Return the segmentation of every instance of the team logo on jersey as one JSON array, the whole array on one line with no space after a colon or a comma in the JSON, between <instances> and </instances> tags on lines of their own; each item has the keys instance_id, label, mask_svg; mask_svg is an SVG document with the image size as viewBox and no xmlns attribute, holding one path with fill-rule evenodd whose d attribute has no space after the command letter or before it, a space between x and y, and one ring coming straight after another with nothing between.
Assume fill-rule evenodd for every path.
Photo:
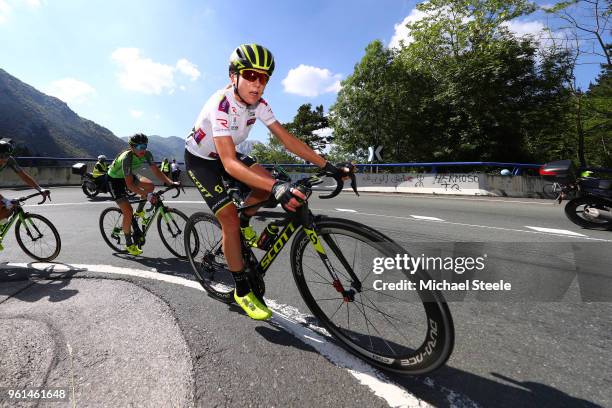
<instances>
[{"instance_id":1,"label":"team logo on jersey","mask_svg":"<svg viewBox=\"0 0 612 408\"><path fill-rule=\"evenodd\" d=\"M229 113L230 105L229 101L228 101L227 97L224 96L222 100L220 102L218 108L218 110L222 112Z\"/></svg>"},{"instance_id":2,"label":"team logo on jersey","mask_svg":"<svg viewBox=\"0 0 612 408\"><path fill-rule=\"evenodd\" d=\"M201 140L206 136L206 134L201 128L197 130L193 136L196 143L199 144L200 144Z\"/></svg>"},{"instance_id":3,"label":"team logo on jersey","mask_svg":"<svg viewBox=\"0 0 612 408\"><path fill-rule=\"evenodd\" d=\"M227 119L219 118L218 117L217 121L219 125L229 130L228 123Z\"/></svg>"},{"instance_id":4,"label":"team logo on jersey","mask_svg":"<svg viewBox=\"0 0 612 408\"><path fill-rule=\"evenodd\" d=\"M252 125L256 122L256 118L250 118L252 119L248 119L246 123L247 126L251 126Z\"/></svg>"},{"instance_id":5,"label":"team logo on jersey","mask_svg":"<svg viewBox=\"0 0 612 408\"><path fill-rule=\"evenodd\" d=\"M238 125L238 115L236 114L230 114L229 116L229 120L230 130L234 131L238 130L239 126Z\"/></svg>"}]
</instances>

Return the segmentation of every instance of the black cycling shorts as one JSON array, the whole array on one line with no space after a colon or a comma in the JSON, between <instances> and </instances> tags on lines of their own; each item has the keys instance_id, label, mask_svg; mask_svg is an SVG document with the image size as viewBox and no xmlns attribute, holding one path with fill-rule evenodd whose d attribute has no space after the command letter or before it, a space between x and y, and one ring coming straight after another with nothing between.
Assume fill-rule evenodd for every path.
<instances>
[{"instance_id":1,"label":"black cycling shorts","mask_svg":"<svg viewBox=\"0 0 612 408\"><path fill-rule=\"evenodd\" d=\"M108 175L108 182L109 192L115 201L119 202L128 199L127 191L128 189L124 178L114 178ZM135 175L133 175L134 179L134 183L137 185L139 181L138 177Z\"/></svg>"},{"instance_id":2,"label":"black cycling shorts","mask_svg":"<svg viewBox=\"0 0 612 408\"><path fill-rule=\"evenodd\" d=\"M187 173L197 188L211 210L215 215L223 208L233 201L227 193L223 182L223 178L231 178L224 168L220 159L209 160L198 157L185 150L185 162ZM248 167L250 167L256 164L256 160L248 155L236 152L236 158Z\"/></svg>"}]
</instances>

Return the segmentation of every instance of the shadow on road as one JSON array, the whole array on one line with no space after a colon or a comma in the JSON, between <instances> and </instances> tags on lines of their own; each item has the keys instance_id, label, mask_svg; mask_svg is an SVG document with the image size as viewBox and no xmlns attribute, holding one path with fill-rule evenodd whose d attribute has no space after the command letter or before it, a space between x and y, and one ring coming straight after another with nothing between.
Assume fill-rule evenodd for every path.
<instances>
[{"instance_id":1,"label":"shadow on road","mask_svg":"<svg viewBox=\"0 0 612 408\"><path fill-rule=\"evenodd\" d=\"M577 407L594 408L602 406L592 402L572 396L550 385L531 381L518 381L504 375L496 373L491 373L492 376L497 378L501 381L496 381L468 372L446 366L427 376L405 377L392 374L388 377L417 397L437 407L464 406L456 402L457 397L456 393L467 397L479 405L485 407L507 408L524 407L539 407L572 408Z\"/></svg>"},{"instance_id":2,"label":"shadow on road","mask_svg":"<svg viewBox=\"0 0 612 408\"><path fill-rule=\"evenodd\" d=\"M28 302L35 302L47 298L49 302L60 302L78 294L78 290L65 289L69 284L72 277L78 273L86 270L62 264L47 264L42 268L35 268L36 263L31 263L24 267L8 265L0 265L0 304L12 298Z\"/></svg>"},{"instance_id":3,"label":"shadow on road","mask_svg":"<svg viewBox=\"0 0 612 408\"><path fill-rule=\"evenodd\" d=\"M142 265L149 269L155 269L159 273L168 275L177 276L192 280L194 279L191 267L188 261L179 259L175 257L166 258L156 257L148 257L140 256L136 257L123 253L114 253L113 256L124 260L128 260Z\"/></svg>"}]
</instances>

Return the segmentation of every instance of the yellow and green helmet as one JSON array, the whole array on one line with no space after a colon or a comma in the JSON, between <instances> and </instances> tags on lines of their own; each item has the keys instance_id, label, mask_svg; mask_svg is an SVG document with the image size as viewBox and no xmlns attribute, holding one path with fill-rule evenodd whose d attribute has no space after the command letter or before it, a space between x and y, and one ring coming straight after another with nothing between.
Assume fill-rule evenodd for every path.
<instances>
[{"instance_id":1,"label":"yellow and green helmet","mask_svg":"<svg viewBox=\"0 0 612 408\"><path fill-rule=\"evenodd\" d=\"M229 67L230 72L238 73L243 70L247 69L251 69L263 72L271 76L275 68L274 55L266 48L257 44L242 44L236 48L230 56Z\"/></svg>"}]
</instances>

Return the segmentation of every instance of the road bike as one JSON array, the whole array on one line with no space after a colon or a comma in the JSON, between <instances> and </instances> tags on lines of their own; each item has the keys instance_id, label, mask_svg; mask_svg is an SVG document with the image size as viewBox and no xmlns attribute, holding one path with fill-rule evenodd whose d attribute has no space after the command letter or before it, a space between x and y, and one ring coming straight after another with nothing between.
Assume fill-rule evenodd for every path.
<instances>
[{"instance_id":1,"label":"road bike","mask_svg":"<svg viewBox=\"0 0 612 408\"><path fill-rule=\"evenodd\" d=\"M318 330L334 337L349 351L375 366L398 373L415 375L430 372L444 364L451 354L454 344L454 327L450 311L441 292L422 289L419 283L431 279L424 270L408 271L403 268L385 272L388 279L401 279L415 283L415 291L392 292L376 290L374 282L381 277L373 273L373 260L380 257L391 258L407 253L400 245L371 227L349 220L312 214L307 201L294 213L285 213L282 219L273 221L269 225L279 226L279 232L264 249L266 253L259 261L242 237L241 243L246 272L253 292L264 302L265 287L264 276L293 235L290 256L292 273L302 299L324 329ZM223 255L221 244L221 225L211 213L197 212L190 217L185 230L185 250L196 278L210 296L228 304L233 302L234 282ZM296 181L293 185L307 196L311 195L313 186L321 183L323 173ZM332 193L319 197L327 199L337 196L343 188L343 181L336 177L337 187ZM355 177L352 173L351 185L357 195ZM240 212L260 204L237 208Z\"/></svg>"},{"instance_id":2,"label":"road bike","mask_svg":"<svg viewBox=\"0 0 612 408\"><path fill-rule=\"evenodd\" d=\"M43 200L37 204L41 205L47 200L47 196L40 192L13 200L14 204L14 208L8 222L0 226L0 248L2 248L2 242L8 233L13 224L15 224L15 234L18 244L27 255L36 260L43 262L48 262L54 260L59 254L61 250L61 241L59 233L53 224L46 218L40 215L24 211L22 204L29 199L41 195L43 196Z\"/></svg>"},{"instance_id":3,"label":"road bike","mask_svg":"<svg viewBox=\"0 0 612 408\"><path fill-rule=\"evenodd\" d=\"M186 259L183 239L185 228L188 218L182 211L167 207L163 201L163 194L176 188L176 194L171 197L176 198L181 192L177 186L170 186L155 193L156 199L155 204L146 209L144 219L134 214L132 218L132 230L133 242L140 248L145 245L147 232L153 224L153 220L157 217L157 229L164 246L175 256L182 259ZM125 236L122 229L123 221L123 212L117 207L108 207L102 211L99 220L100 231L105 242L116 252L125 253ZM130 205L148 201L143 199L135 201L130 201Z\"/></svg>"}]
</instances>

